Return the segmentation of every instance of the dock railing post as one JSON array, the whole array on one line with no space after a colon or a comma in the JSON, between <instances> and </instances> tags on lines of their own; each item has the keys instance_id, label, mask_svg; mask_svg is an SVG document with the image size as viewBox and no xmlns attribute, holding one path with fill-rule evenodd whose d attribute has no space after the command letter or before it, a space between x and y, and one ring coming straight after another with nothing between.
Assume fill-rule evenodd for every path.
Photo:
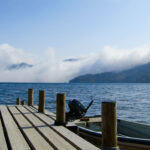
<instances>
[{"instance_id":1,"label":"dock railing post","mask_svg":"<svg viewBox=\"0 0 150 150\"><path fill-rule=\"evenodd\" d=\"M33 89L28 89L28 104L29 106L33 106Z\"/></svg>"},{"instance_id":2,"label":"dock railing post","mask_svg":"<svg viewBox=\"0 0 150 150\"><path fill-rule=\"evenodd\" d=\"M66 124L66 120L65 107L65 94L63 93L58 93L56 97L56 118L55 125L65 125Z\"/></svg>"},{"instance_id":3,"label":"dock railing post","mask_svg":"<svg viewBox=\"0 0 150 150\"><path fill-rule=\"evenodd\" d=\"M16 100L16 105L20 105L20 99L19 96Z\"/></svg>"},{"instance_id":4,"label":"dock railing post","mask_svg":"<svg viewBox=\"0 0 150 150\"><path fill-rule=\"evenodd\" d=\"M21 105L25 105L25 100L22 100L21 103Z\"/></svg>"},{"instance_id":5,"label":"dock railing post","mask_svg":"<svg viewBox=\"0 0 150 150\"><path fill-rule=\"evenodd\" d=\"M119 150L117 138L117 117L116 108L117 110L116 102L102 102L102 146L102 150Z\"/></svg>"},{"instance_id":6,"label":"dock railing post","mask_svg":"<svg viewBox=\"0 0 150 150\"><path fill-rule=\"evenodd\" d=\"M44 113L45 111L45 91L44 90L40 90L39 93L39 101L38 112Z\"/></svg>"}]
</instances>

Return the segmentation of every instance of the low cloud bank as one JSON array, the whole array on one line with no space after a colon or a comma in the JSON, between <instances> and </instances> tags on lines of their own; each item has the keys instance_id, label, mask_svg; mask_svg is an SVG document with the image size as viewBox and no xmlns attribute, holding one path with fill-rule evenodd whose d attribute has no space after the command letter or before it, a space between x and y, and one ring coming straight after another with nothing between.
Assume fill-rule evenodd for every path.
<instances>
[{"instance_id":1,"label":"low cloud bank","mask_svg":"<svg viewBox=\"0 0 150 150\"><path fill-rule=\"evenodd\" d=\"M56 55L54 49L51 48L44 51L44 53L35 55L35 54L25 52L25 50L13 47L7 44L1 44L0 47L0 82L67 82L71 79L79 75L99 73L111 71L119 71L133 67L142 64L150 62L150 47L146 46L146 45L132 49L120 49L109 46L105 46L98 54L94 53L87 54L83 56L79 56L78 58L71 57L63 60L58 60ZM19 64L21 63L32 64L32 67L26 67L22 69L16 69L11 70L7 69L10 65Z\"/></svg>"}]
</instances>

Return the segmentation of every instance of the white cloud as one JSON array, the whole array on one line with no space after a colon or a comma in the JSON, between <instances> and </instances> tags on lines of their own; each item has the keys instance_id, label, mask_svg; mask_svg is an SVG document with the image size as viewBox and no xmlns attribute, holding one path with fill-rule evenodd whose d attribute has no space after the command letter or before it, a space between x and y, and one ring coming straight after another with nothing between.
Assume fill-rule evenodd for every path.
<instances>
[{"instance_id":1,"label":"white cloud","mask_svg":"<svg viewBox=\"0 0 150 150\"><path fill-rule=\"evenodd\" d=\"M146 63L150 61L150 49L149 47L144 45L133 49L120 49L114 48L107 46L101 51L100 56L101 58L102 56L102 61L105 66L106 66L106 70L121 70L133 67L136 65L142 64Z\"/></svg>"},{"instance_id":2,"label":"white cloud","mask_svg":"<svg viewBox=\"0 0 150 150\"><path fill-rule=\"evenodd\" d=\"M13 64L15 64L23 62L33 63L34 62L33 57L31 54L27 53L25 53L23 49L15 48L7 44L1 44L0 47L0 70L5 68L7 66Z\"/></svg>"},{"instance_id":3,"label":"white cloud","mask_svg":"<svg viewBox=\"0 0 150 150\"><path fill-rule=\"evenodd\" d=\"M78 61L68 61L58 60L55 53L54 49L49 48L42 53L37 55L30 53L26 53L23 49L15 48L7 44L0 44L0 81L7 82L11 81L12 82L66 82L76 76L85 74L90 73L99 73L107 71L118 71L136 66L137 65L146 63L150 61L150 48L147 46L143 46L132 49L122 49L114 48L110 46L106 46L101 50L100 50L99 54L93 53L87 54L76 59ZM34 64L32 68L28 68L17 70L11 70L5 69L10 65L15 64L23 62L30 64Z\"/></svg>"}]
</instances>

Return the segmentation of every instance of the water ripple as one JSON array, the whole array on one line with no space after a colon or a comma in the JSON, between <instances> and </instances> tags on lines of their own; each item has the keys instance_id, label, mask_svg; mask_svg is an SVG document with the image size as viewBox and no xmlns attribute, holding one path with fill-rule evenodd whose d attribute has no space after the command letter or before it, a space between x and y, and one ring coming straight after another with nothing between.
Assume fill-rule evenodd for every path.
<instances>
[{"instance_id":1,"label":"water ripple","mask_svg":"<svg viewBox=\"0 0 150 150\"><path fill-rule=\"evenodd\" d=\"M3 105L15 105L16 103L16 98L20 96L21 100L26 100L26 104L27 102L27 96L28 88L33 88L34 90L34 104L38 105L38 95L39 90L45 90L46 94L46 108L53 112L57 111L56 110L56 94L59 93L66 93L66 102L67 104L69 100L76 99L80 100L86 107L92 98L94 101L93 105L92 105L87 114L88 115L97 115L101 114L101 102L104 101L117 101L117 114L119 118L134 121L146 123L150 124L150 89L150 84L95 84L61 84L39 83L0 83L0 104ZM67 111L68 110L68 106L66 106Z\"/></svg>"}]
</instances>

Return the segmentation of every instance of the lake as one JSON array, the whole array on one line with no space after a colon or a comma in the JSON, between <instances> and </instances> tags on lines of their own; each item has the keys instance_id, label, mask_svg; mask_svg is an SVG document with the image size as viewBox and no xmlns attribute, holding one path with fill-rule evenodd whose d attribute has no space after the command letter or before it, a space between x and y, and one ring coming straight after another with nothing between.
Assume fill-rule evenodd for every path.
<instances>
[{"instance_id":1,"label":"lake","mask_svg":"<svg viewBox=\"0 0 150 150\"><path fill-rule=\"evenodd\" d=\"M90 108L87 113L87 115L97 115L101 114L101 102L104 101L116 101L117 103L117 112L118 118L133 121L145 123L150 124L150 84L132 83L91 83L87 84L81 83L83 84L63 83L55 83L57 84L51 83L0 83L0 104L3 105L15 105L16 103L16 98L20 96L21 100L26 100L26 104L27 102L28 92L28 88L33 88L34 90L34 104L37 105L38 103L38 94L39 90L45 90L46 94L46 109L51 110L49 111L55 112L56 108L56 94L59 93L66 93L66 101L68 102L69 100L76 99L80 100L81 103L86 107L92 98L94 101L93 105ZM66 105L66 109L68 110L68 108Z\"/></svg>"}]
</instances>

